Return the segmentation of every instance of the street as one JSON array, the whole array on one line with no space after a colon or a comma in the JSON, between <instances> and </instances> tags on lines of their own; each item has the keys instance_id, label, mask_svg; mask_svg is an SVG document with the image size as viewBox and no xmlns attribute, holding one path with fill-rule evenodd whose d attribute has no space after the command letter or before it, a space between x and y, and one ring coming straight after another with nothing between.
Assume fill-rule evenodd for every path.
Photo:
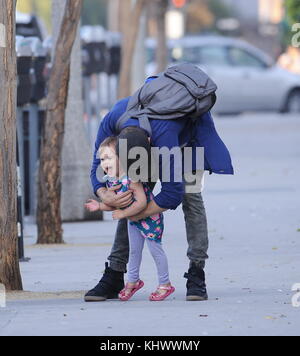
<instances>
[{"instance_id":1,"label":"street","mask_svg":"<svg viewBox=\"0 0 300 356\"><path fill-rule=\"evenodd\" d=\"M235 116L220 116L215 119L216 128L232 154L235 176L206 174L203 196L208 220L210 248L205 271L206 275L209 300L202 302L185 302L185 280L182 275L188 270L187 247L182 209L165 213L164 247L168 256L171 280L176 289L170 298L160 303L150 302L147 298L157 285L155 266L146 246L140 275L146 285L128 303L115 300L96 303L84 303L83 294L98 282L104 269L104 263L111 247L116 223L112 221L108 212L104 222L64 223L64 245L36 246L36 226L28 221L25 230L25 256L32 259L21 264L24 292L7 294L7 306L0 309L0 335L168 335L193 335L200 336L223 335L300 335L300 307L292 306L292 297L298 292L291 290L293 285L300 282L300 187L300 117L296 115L283 115L268 113L252 113Z\"/></svg>"}]
</instances>

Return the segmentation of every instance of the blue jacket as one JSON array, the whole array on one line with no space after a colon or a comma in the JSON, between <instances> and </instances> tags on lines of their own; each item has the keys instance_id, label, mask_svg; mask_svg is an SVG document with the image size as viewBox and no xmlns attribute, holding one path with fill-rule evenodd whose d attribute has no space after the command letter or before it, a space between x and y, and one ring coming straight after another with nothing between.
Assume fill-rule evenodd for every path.
<instances>
[{"instance_id":1,"label":"blue jacket","mask_svg":"<svg viewBox=\"0 0 300 356\"><path fill-rule=\"evenodd\" d=\"M233 169L229 152L216 131L211 114L208 112L203 114L196 124L193 124L191 120L185 118L176 120L150 120L152 130L151 143L153 147L166 147L171 148L185 145L195 150L196 147L204 147L204 169L211 173L226 174L233 174ZM96 154L101 143L106 137L118 135L115 129L117 120L126 110L129 99L128 97L117 102L110 112L105 116L100 125L95 144L95 148L90 176L95 194L100 187L105 187L105 183L99 181L96 174L100 161ZM161 182L161 192L153 198L158 206L165 209L175 209L182 201L184 190L184 183L174 181L173 177L174 169L172 158L170 161L171 182ZM129 126L139 126L138 119L130 118L123 126L123 128ZM162 168L160 161L159 176L161 177Z\"/></svg>"}]
</instances>

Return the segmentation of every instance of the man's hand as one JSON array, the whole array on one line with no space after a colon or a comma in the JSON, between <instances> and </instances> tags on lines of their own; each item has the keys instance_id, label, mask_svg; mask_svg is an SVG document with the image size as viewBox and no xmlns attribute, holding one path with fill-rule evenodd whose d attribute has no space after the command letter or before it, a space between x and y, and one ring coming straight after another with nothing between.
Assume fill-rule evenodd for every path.
<instances>
[{"instance_id":1,"label":"man's hand","mask_svg":"<svg viewBox=\"0 0 300 356\"><path fill-rule=\"evenodd\" d=\"M117 194L114 192L122 187L119 185L114 187L108 188L102 188L98 189L97 194L105 204L118 208L124 208L130 205L133 201L133 190L129 190L123 193Z\"/></svg>"}]
</instances>

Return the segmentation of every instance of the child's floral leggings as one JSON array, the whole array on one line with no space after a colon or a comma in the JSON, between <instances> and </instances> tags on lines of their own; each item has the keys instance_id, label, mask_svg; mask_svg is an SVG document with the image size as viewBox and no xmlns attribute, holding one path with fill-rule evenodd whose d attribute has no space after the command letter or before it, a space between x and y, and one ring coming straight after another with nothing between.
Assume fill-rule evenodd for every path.
<instances>
[{"instance_id":1,"label":"child's floral leggings","mask_svg":"<svg viewBox=\"0 0 300 356\"><path fill-rule=\"evenodd\" d=\"M147 245L154 260L157 268L158 277L159 285L166 284L170 282L169 280L168 263L166 255L162 247L162 243L143 237L140 230L134 225L132 225L128 220L129 249L128 276L128 282L132 283L136 282L140 279L139 274L142 257L142 253L145 241L146 240Z\"/></svg>"}]
</instances>

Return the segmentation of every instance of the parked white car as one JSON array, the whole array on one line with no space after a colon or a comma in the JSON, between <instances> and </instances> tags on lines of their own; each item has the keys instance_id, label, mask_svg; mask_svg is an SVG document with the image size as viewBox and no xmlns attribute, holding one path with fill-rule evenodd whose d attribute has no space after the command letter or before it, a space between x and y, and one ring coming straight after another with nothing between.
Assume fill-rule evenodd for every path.
<instances>
[{"instance_id":1,"label":"parked white car","mask_svg":"<svg viewBox=\"0 0 300 356\"><path fill-rule=\"evenodd\" d=\"M217 102L214 108L214 112L221 113L234 113L248 111L268 110L286 112L300 112L300 75L294 74L278 66L271 57L255 47L242 40L219 36L188 36L177 40L172 40L168 42L170 65L182 62L188 62L196 64L210 76L216 83L218 87L217 94ZM155 51L156 43L154 39L150 38L146 40L148 60L146 70L147 76L155 74Z\"/></svg>"}]
</instances>

